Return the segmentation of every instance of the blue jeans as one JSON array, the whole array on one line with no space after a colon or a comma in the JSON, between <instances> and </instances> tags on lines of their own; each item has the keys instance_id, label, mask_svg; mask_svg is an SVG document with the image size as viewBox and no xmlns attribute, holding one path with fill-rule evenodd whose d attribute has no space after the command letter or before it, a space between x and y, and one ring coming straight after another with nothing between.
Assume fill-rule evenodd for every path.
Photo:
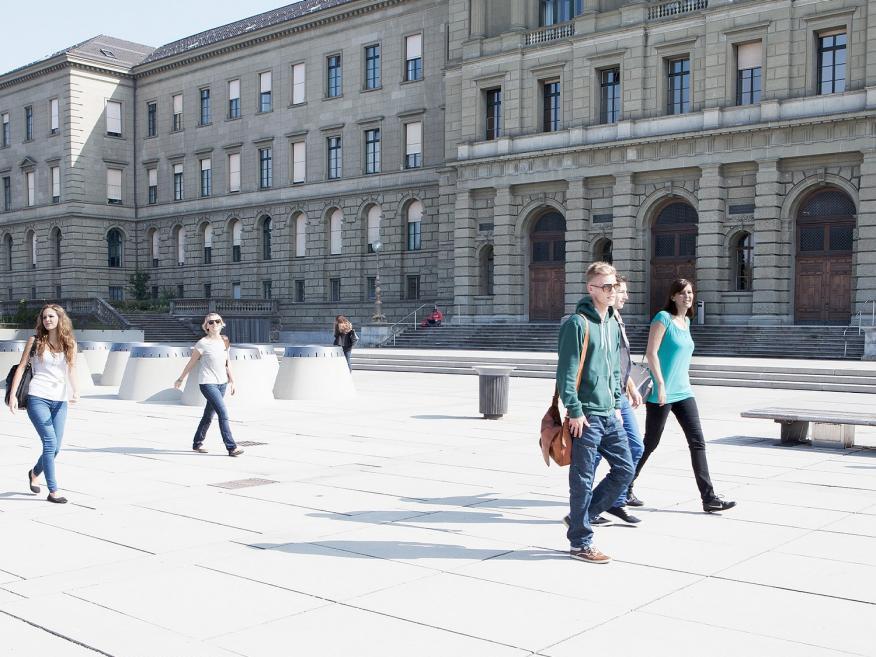
<instances>
[{"instance_id":1,"label":"blue jeans","mask_svg":"<svg viewBox=\"0 0 876 657\"><path fill-rule=\"evenodd\" d=\"M610 508L622 491L628 488L634 473L627 437L620 420L613 414L607 417L592 415L587 418L590 425L584 429L581 437L572 440L572 459L569 472L570 500L570 520L567 536L573 549L590 547L594 533L589 520ZM611 466L609 473L596 487L592 488L597 454L604 456Z\"/></svg>"},{"instance_id":2,"label":"blue jeans","mask_svg":"<svg viewBox=\"0 0 876 657\"><path fill-rule=\"evenodd\" d=\"M351 350L345 350L343 351L348 367L349 371L352 371L351 358Z\"/></svg>"},{"instance_id":3,"label":"blue jeans","mask_svg":"<svg viewBox=\"0 0 876 657\"><path fill-rule=\"evenodd\" d=\"M626 395L623 395L621 399L621 407L622 423L629 442L629 448L633 467L635 468L644 452L644 445L642 436L633 410ZM620 507L626 505L628 488L625 488L621 493L613 506ZM597 454L595 462L594 472L601 461L601 456Z\"/></svg>"},{"instance_id":4,"label":"blue jeans","mask_svg":"<svg viewBox=\"0 0 876 657\"><path fill-rule=\"evenodd\" d=\"M33 469L34 478L44 473L49 490L52 494L57 491L58 487L55 475L55 458L60 450L67 413L67 401L55 401L29 395L27 402L27 413L42 442L43 448L42 453Z\"/></svg>"},{"instance_id":5,"label":"blue jeans","mask_svg":"<svg viewBox=\"0 0 876 657\"><path fill-rule=\"evenodd\" d=\"M193 448L199 447L204 441L208 430L211 424L214 414L218 416L222 439L228 451L232 451L237 447L232 435L226 407L224 403L224 396L227 384L199 384L200 391L207 400L203 415L194 436L193 443Z\"/></svg>"}]
</instances>

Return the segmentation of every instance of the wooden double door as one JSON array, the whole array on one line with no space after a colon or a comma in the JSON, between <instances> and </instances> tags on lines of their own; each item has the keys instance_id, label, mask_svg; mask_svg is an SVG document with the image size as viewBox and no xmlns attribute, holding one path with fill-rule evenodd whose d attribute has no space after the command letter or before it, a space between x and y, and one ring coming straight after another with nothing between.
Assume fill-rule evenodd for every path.
<instances>
[{"instance_id":1,"label":"wooden double door","mask_svg":"<svg viewBox=\"0 0 876 657\"><path fill-rule=\"evenodd\" d=\"M696 267L696 247L698 220L697 212L685 202L672 202L664 207L658 214L652 227L651 238L650 309L652 317L666 304L671 286L676 279L683 278L695 283Z\"/></svg>"},{"instance_id":2,"label":"wooden double door","mask_svg":"<svg viewBox=\"0 0 876 657\"><path fill-rule=\"evenodd\" d=\"M561 319L564 314L565 300L565 219L558 212L548 212L537 221L530 236L529 295L529 317L531 321L553 321Z\"/></svg>"},{"instance_id":3,"label":"wooden double door","mask_svg":"<svg viewBox=\"0 0 876 657\"><path fill-rule=\"evenodd\" d=\"M803 223L798 225L795 285L795 321L801 323L848 324L851 318L852 302L852 246L853 222L835 222Z\"/></svg>"}]
</instances>

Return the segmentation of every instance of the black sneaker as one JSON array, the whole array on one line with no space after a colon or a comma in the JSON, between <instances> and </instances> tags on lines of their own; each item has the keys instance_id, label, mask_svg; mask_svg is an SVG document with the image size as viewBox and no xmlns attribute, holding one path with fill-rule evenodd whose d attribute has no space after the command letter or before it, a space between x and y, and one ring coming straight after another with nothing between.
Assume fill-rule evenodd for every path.
<instances>
[{"instance_id":1,"label":"black sneaker","mask_svg":"<svg viewBox=\"0 0 876 657\"><path fill-rule=\"evenodd\" d=\"M644 502L637 498L633 491L632 485L630 486L627 492L627 500L626 505L634 507L640 507L644 506Z\"/></svg>"},{"instance_id":2,"label":"black sneaker","mask_svg":"<svg viewBox=\"0 0 876 657\"><path fill-rule=\"evenodd\" d=\"M711 500L703 502L703 510L708 513L720 512L734 508L736 505L735 501L724 500L719 497L721 496L717 496Z\"/></svg>"},{"instance_id":3,"label":"black sneaker","mask_svg":"<svg viewBox=\"0 0 876 657\"><path fill-rule=\"evenodd\" d=\"M609 509L606 512L616 517L629 524L636 524L642 521L639 518L627 513L625 509L621 507L613 507Z\"/></svg>"},{"instance_id":4,"label":"black sneaker","mask_svg":"<svg viewBox=\"0 0 876 657\"><path fill-rule=\"evenodd\" d=\"M591 526L596 525L601 525L610 524L612 520L598 516L598 517L590 521ZM570 526L570 516L568 515L563 518L562 521L567 528Z\"/></svg>"}]
</instances>

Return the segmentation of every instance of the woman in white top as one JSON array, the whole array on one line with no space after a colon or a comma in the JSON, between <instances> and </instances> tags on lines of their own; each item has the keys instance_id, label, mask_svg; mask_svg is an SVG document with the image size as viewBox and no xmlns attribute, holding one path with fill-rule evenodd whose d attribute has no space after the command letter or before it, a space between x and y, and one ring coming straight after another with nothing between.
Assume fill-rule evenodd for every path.
<instances>
[{"instance_id":1,"label":"woman in white top","mask_svg":"<svg viewBox=\"0 0 876 657\"><path fill-rule=\"evenodd\" d=\"M42 308L36 320L35 335L29 339L11 385L11 390L17 390L27 364L30 359L33 377L30 383L27 399L27 413L42 442L42 453L36 464L28 473L29 489L35 494L40 493L40 487L33 482L44 472L49 492L47 500L54 503L66 503L67 499L59 494L55 473L55 460L61 445L67 413L67 402L76 403L80 398L76 387L75 364L77 349L71 321L63 308L55 304L48 304ZM8 407L13 414L18 407L17 396L10 393Z\"/></svg>"},{"instance_id":2,"label":"woman in white top","mask_svg":"<svg viewBox=\"0 0 876 657\"><path fill-rule=\"evenodd\" d=\"M230 345L228 338L220 333L225 324L217 313L210 313L205 317L202 327L207 335L194 345L191 356L181 375L175 382L175 387L180 388L189 372L200 362L198 377L199 389L206 399L206 406L193 440L193 450L202 453L208 452L203 444L214 414L218 416L221 435L229 456L236 457L245 451L238 448L233 438L224 401L225 388L230 385L231 394L235 394L235 386L228 356Z\"/></svg>"}]
</instances>

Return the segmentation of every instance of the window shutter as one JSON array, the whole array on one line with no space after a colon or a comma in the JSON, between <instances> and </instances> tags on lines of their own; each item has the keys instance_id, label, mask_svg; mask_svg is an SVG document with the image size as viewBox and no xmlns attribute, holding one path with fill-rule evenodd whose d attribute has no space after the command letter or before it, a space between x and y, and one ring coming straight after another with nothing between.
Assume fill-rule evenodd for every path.
<instances>
[{"instance_id":1,"label":"window shutter","mask_svg":"<svg viewBox=\"0 0 876 657\"><path fill-rule=\"evenodd\" d=\"M406 59L409 60L423 57L422 56L422 33L406 37Z\"/></svg>"},{"instance_id":2,"label":"window shutter","mask_svg":"<svg viewBox=\"0 0 876 657\"><path fill-rule=\"evenodd\" d=\"M106 107L106 117L107 125L106 129L108 133L121 134L121 104L113 101L108 101Z\"/></svg>"},{"instance_id":3,"label":"window shutter","mask_svg":"<svg viewBox=\"0 0 876 657\"><path fill-rule=\"evenodd\" d=\"M260 90L262 93L271 92L271 84L272 76L270 70L269 72L260 73Z\"/></svg>"},{"instance_id":4,"label":"window shutter","mask_svg":"<svg viewBox=\"0 0 876 657\"><path fill-rule=\"evenodd\" d=\"M229 99L239 99L240 95L240 79L236 79L229 82Z\"/></svg>"},{"instance_id":5,"label":"window shutter","mask_svg":"<svg viewBox=\"0 0 876 657\"><path fill-rule=\"evenodd\" d=\"M413 123L406 124L406 154L409 155L422 153L422 122L415 122Z\"/></svg>"},{"instance_id":6,"label":"window shutter","mask_svg":"<svg viewBox=\"0 0 876 657\"><path fill-rule=\"evenodd\" d=\"M762 67L761 41L748 43L737 46L737 70L745 70Z\"/></svg>"},{"instance_id":7,"label":"window shutter","mask_svg":"<svg viewBox=\"0 0 876 657\"><path fill-rule=\"evenodd\" d=\"M173 95L173 114L181 114L183 110L183 95Z\"/></svg>"},{"instance_id":8,"label":"window shutter","mask_svg":"<svg viewBox=\"0 0 876 657\"><path fill-rule=\"evenodd\" d=\"M305 100L305 64L297 64L292 67L293 77L293 96L292 100L293 104L303 103Z\"/></svg>"}]
</instances>

